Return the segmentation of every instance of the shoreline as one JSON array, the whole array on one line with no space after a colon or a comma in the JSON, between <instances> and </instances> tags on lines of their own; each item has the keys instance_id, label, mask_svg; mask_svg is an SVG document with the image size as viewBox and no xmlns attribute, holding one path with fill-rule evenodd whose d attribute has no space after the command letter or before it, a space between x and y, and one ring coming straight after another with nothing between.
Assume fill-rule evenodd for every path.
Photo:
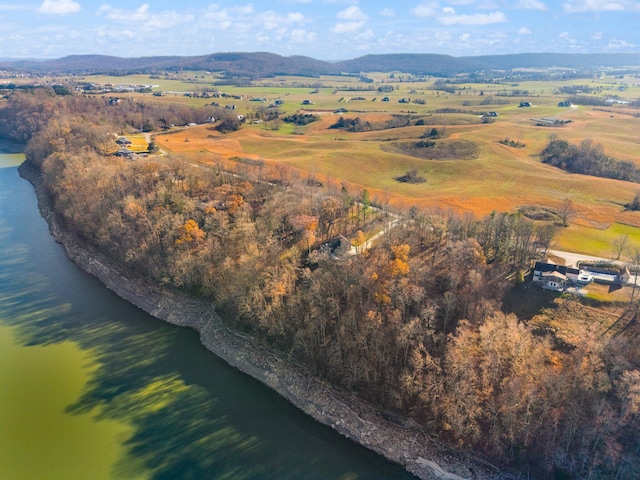
<instances>
[{"instance_id":1,"label":"shoreline","mask_svg":"<svg viewBox=\"0 0 640 480\"><path fill-rule=\"evenodd\" d=\"M212 353L242 372L251 376L272 389L302 411L346 437L401 465L409 472L424 480L501 479L518 479L523 477L512 471L498 467L470 453L455 451L409 422L393 422L362 401L321 381L293 363L287 361L255 342L250 336L234 332L227 328L209 303L149 284L109 259L94 248L79 241L66 231L59 222L44 191L39 171L25 161L18 169L20 176L29 181L33 186L37 197L40 214L48 223L50 232L57 243L61 244L70 260L83 270L99 279L106 287L128 302L135 305L154 317L175 325L192 328L199 333L201 343Z\"/></svg>"}]
</instances>

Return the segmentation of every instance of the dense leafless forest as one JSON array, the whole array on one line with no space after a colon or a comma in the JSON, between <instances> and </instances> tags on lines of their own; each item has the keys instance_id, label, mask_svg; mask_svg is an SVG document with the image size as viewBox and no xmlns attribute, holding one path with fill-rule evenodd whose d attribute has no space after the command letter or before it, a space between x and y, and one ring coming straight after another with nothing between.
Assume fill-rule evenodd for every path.
<instances>
[{"instance_id":1,"label":"dense leafless forest","mask_svg":"<svg viewBox=\"0 0 640 480\"><path fill-rule=\"evenodd\" d=\"M482 220L450 213L410 211L373 246L337 258L321 246L341 233L356 239L365 226L390 223L389 214L370 205L365 192L355 192L339 185L320 185L285 167L239 164L232 172L228 167L204 168L177 157L159 156L131 162L108 154L114 133L144 124L153 129L177 115L184 122L208 117L209 111L127 102L109 109L100 98L58 97L44 89L14 94L0 113L0 130L26 146L27 161L39 169L56 210L67 229L150 281L208 298L232 328L245 331L316 374L393 414L410 418L457 447L481 452L496 460L545 478L640 478L640 353L633 332L605 332L603 313L572 299L559 299L553 306L527 320L502 312L502 302L515 283L507 274L525 269L536 247L547 247L554 231L515 214L496 213Z\"/></svg>"}]
</instances>

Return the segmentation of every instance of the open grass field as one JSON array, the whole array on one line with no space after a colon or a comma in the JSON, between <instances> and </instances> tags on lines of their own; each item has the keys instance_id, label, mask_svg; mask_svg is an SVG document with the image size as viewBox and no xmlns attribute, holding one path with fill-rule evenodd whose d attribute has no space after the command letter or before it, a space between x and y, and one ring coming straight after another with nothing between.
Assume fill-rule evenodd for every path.
<instances>
[{"instance_id":1,"label":"open grass field","mask_svg":"<svg viewBox=\"0 0 640 480\"><path fill-rule=\"evenodd\" d=\"M538 156L553 136L575 143L588 139L602 146L606 155L640 165L639 109L617 104L596 107L585 105L559 107L558 102L568 97L560 88L586 86L593 98L640 99L640 79L630 76L612 76L564 81L497 81L489 83L448 83L449 91L433 89L439 79L429 78L416 80L402 75L369 74L374 83L365 83L354 77L324 77L318 78L280 77L261 80L249 86L219 86L215 88L237 99L221 99L220 104L234 103L239 113L250 116L263 104L250 99L265 98L267 104L282 99L281 117L300 112L317 114L318 121L302 127L245 124L238 132L222 135L206 124L157 135L157 143L166 151L191 156L204 163L222 161L235 157L261 159L267 164L285 164L318 177L345 183L355 190L367 188L378 201L384 198L397 208L419 207L470 212L479 217L495 210L513 212L524 206L538 206L552 210L559 209L565 199L571 199L575 213L568 228L562 228L555 247L609 257L614 256L616 242L627 236L624 256L640 246L640 212L629 212L624 207L640 189L638 184L569 173L541 163ZM476 146L472 156L426 159L396 149L398 142L418 142L421 136L434 127L445 132L444 138L438 139L439 146L452 151L463 142ZM193 83L181 83L181 79L161 80L138 77L119 77L119 83L152 83L160 85L157 89L176 92L193 90ZM359 118L373 125L372 130L356 133L330 127L342 116L345 120ZM400 183L396 178L415 168L427 181L421 184ZM180 96L155 97L147 93L144 101L184 101L206 103L211 99L184 99ZM399 115L408 118L409 126L382 128ZM538 126L540 118L568 121L561 127ZM483 122L481 112L497 112L492 122ZM203 75L198 81L213 88L214 77ZM512 140L524 145L521 149L503 145L502 140ZM529 107L519 107L521 101L531 102ZM334 113L338 108L347 109L345 114Z\"/></svg>"}]
</instances>

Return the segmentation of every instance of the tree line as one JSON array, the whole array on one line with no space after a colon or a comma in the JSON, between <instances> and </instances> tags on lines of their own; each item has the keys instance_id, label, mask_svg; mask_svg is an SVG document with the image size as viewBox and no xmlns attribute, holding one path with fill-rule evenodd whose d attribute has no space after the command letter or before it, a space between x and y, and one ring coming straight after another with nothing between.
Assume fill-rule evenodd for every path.
<instances>
[{"instance_id":1,"label":"tree line","mask_svg":"<svg viewBox=\"0 0 640 480\"><path fill-rule=\"evenodd\" d=\"M541 477L598 478L638 478L640 471L640 356L629 332L604 332L607 318L573 300L566 300L528 320L502 312L502 300L512 286L507 274L526 269L537 248L547 246L554 234L546 224L532 222L520 214L496 213L482 219L447 212L411 210L373 246L339 259L320 247L338 234L361 239L375 218L366 193L309 181L284 166L237 164L233 172L219 164L209 168L198 167L179 157L154 157L134 162L103 154L110 135L140 113L138 105L118 119L96 99L18 92L0 112L0 120L11 136L25 140L27 160L39 169L56 212L68 230L153 283L209 299L230 327L246 332L340 388L348 390L383 409L409 417L453 445L474 450ZM383 211L376 219L386 225ZM162 107L144 108L158 113Z\"/></svg>"},{"instance_id":2,"label":"tree line","mask_svg":"<svg viewBox=\"0 0 640 480\"><path fill-rule=\"evenodd\" d=\"M640 170L633 162L617 160L606 155L602 146L589 139L585 139L578 145L574 145L565 140L553 138L541 153L542 162L552 165L570 172L640 183Z\"/></svg>"},{"instance_id":3,"label":"tree line","mask_svg":"<svg viewBox=\"0 0 640 480\"><path fill-rule=\"evenodd\" d=\"M154 102L125 97L87 96L76 95L64 96L57 95L53 89L35 88L26 94L10 95L5 105L0 110L0 135L18 143L27 144L34 132L40 131L51 119L59 117L64 110L65 115L84 116L88 119L99 119L91 128L101 127L113 132L127 133L137 131L149 132L192 123L203 124L208 122L212 119L223 120L228 118L237 119L237 115L233 112L221 107L210 105L197 108L178 104ZM257 109L255 116L266 116L264 109Z\"/></svg>"}]
</instances>

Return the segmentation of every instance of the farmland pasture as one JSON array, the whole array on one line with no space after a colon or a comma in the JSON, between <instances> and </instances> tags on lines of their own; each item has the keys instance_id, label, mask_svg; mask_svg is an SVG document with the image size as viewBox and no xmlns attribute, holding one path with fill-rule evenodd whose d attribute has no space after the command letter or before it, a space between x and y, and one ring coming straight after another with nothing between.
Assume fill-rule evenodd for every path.
<instances>
[{"instance_id":1,"label":"farmland pasture","mask_svg":"<svg viewBox=\"0 0 640 480\"><path fill-rule=\"evenodd\" d=\"M640 165L639 109L618 104L596 107L585 105L559 107L558 102L567 98L567 93L557 93L561 87L589 86L591 97L606 99L615 96L629 100L640 99L640 80L632 76L602 76L597 78L550 81L495 81L488 83L464 83L459 79L444 85L435 78L416 79L411 76L380 74L367 74L374 83L365 83L354 77L279 77L261 80L249 86L213 86L214 76L200 78L212 89L243 98L234 100L238 113L251 116L259 105L250 98L264 97L268 104L281 99L281 116L301 112L317 114L319 120L303 127L246 124L239 131L223 135L204 125L156 135L159 145L165 150L194 157L205 163L240 157L260 159L268 165L283 164L317 176L343 182L356 191L367 187L374 199L389 198L391 204L399 208L411 207L449 209L481 216L495 210L513 212L523 205L535 205L552 210L560 208L565 199L571 200L575 213L568 228L562 228L556 245L565 249L609 256L622 224L629 239L627 251L640 247L640 213L626 211L624 207L640 189L638 184L569 173L540 162L539 155L552 135L576 144L587 139L601 145L608 156ZM434 127L445 130L447 137L435 140L442 143L463 141L477 146L473 158L422 159L390 148L395 141L416 141ZM330 128L340 118L361 119L377 126L398 115L406 117L410 126L359 132ZM413 169L428 181L420 184L401 183L394 179ZM568 122L559 127L539 126L537 119L558 119ZM137 95L145 101L175 101L182 97ZM159 88L174 90L194 88L191 83L179 85L168 81ZM119 77L119 82L161 83L138 77ZM523 148L511 147L498 142L512 140L524 144ZM497 112L489 121L482 119L481 112ZM531 107L519 107L521 101L530 102ZM188 99L205 104L211 99ZM347 110L341 115L334 112L340 108Z\"/></svg>"}]
</instances>

